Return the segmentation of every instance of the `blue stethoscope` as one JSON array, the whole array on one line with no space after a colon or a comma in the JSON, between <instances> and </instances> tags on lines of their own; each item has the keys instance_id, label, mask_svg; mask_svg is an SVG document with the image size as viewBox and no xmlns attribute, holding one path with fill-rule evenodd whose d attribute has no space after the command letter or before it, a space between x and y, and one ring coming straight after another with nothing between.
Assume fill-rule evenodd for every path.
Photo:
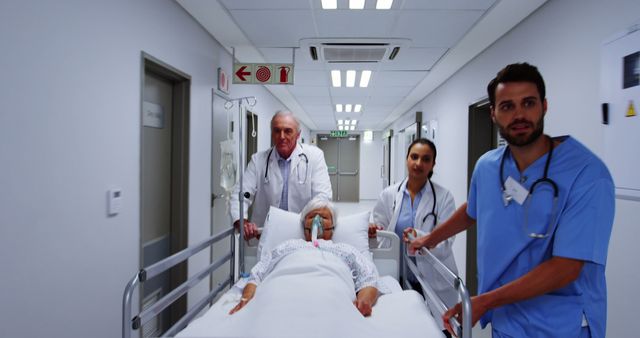
<instances>
[{"instance_id":1,"label":"blue stethoscope","mask_svg":"<svg viewBox=\"0 0 640 338\"><path fill-rule=\"evenodd\" d=\"M437 224L438 215L435 212L437 199L436 198L436 194L432 181L429 179L428 181L431 188L433 199L433 203L431 212L430 212L423 217L422 222L423 226L428 217L431 216L433 217L433 226L434 228ZM399 193L403 185L403 184L407 179L405 178L398 187L397 189L397 193ZM395 212L396 203L396 199L394 197L394 202L393 204L392 211Z\"/></svg>"},{"instance_id":2,"label":"blue stethoscope","mask_svg":"<svg viewBox=\"0 0 640 338\"><path fill-rule=\"evenodd\" d=\"M523 230L530 237L540 239L548 237L550 235L551 223L555 218L556 214L557 203L559 192L557 184L553 180L548 177L548 171L551 161L553 153L553 140L549 137L548 137L550 145L549 146L548 156L546 160L543 175L543 177L535 181L531 186L525 202ZM553 190L553 201L551 213L551 217L547 226L547 230L544 234L528 231L528 215L533 193L534 193L536 187L544 185L545 184L550 185ZM508 153L509 147L506 146L501 159L499 177L501 185L503 201L506 208L514 198L506 190L503 175L505 159L506 159Z\"/></svg>"},{"instance_id":3,"label":"blue stethoscope","mask_svg":"<svg viewBox=\"0 0 640 338\"><path fill-rule=\"evenodd\" d=\"M302 161L302 159L296 164L296 168L298 179L298 183L302 185L306 184L308 171L308 165L309 161L307 155L304 153L302 153L298 155L299 157L304 158L305 166L305 173L302 179L301 180L300 174L300 170L299 166ZM266 161L266 168L264 176L264 183L267 184L269 183L268 173L269 169L269 162L274 148L272 147L268 154ZM301 148L302 150L302 144L299 144Z\"/></svg>"}]
</instances>

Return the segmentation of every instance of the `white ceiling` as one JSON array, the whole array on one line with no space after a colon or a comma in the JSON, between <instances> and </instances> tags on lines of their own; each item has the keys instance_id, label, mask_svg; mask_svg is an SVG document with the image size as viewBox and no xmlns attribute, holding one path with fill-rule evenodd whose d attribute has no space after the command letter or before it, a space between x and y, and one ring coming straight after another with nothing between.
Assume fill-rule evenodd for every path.
<instances>
[{"instance_id":1,"label":"white ceiling","mask_svg":"<svg viewBox=\"0 0 640 338\"><path fill-rule=\"evenodd\" d=\"M338 0L338 10L322 10L320 0L176 0L184 8L228 50L234 49L237 62L295 63L294 74L294 85L266 85L267 89L292 111L312 130L336 130L336 119L358 118L357 130L381 130L421 100L470 60L526 17L547 0L514 1L508 0L395 0L391 10L375 10L375 0L367 0L364 10L348 10L348 0ZM347 39L351 42L392 41L402 47L394 60L385 59L376 63L327 63L321 60L313 61L309 52L309 45L316 45L323 39ZM371 69L373 73L368 88L331 87L330 69ZM340 103L363 104L362 113L337 113L334 106Z\"/></svg>"}]
</instances>

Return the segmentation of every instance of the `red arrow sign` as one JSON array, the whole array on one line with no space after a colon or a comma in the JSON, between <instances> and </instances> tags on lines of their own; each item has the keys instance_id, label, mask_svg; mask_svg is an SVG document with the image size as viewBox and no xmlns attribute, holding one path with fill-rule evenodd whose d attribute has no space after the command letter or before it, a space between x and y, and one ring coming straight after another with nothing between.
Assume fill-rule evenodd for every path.
<instances>
[{"instance_id":1,"label":"red arrow sign","mask_svg":"<svg viewBox=\"0 0 640 338\"><path fill-rule=\"evenodd\" d=\"M242 66L236 71L235 75L242 81L247 81L247 79L243 76L250 75L251 75L251 72L247 72L243 71L248 67L246 66Z\"/></svg>"}]
</instances>

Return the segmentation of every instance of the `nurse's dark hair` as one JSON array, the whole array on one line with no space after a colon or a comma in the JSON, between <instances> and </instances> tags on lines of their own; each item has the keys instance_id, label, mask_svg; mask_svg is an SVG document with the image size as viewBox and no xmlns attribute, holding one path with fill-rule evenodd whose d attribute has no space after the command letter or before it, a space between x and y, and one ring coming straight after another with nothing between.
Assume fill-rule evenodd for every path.
<instances>
[{"instance_id":1,"label":"nurse's dark hair","mask_svg":"<svg viewBox=\"0 0 640 338\"><path fill-rule=\"evenodd\" d=\"M487 87L487 92L491 106L495 106L495 92L498 84L510 82L529 82L536 85L541 101L544 101L546 93L544 81L542 76L536 67L525 62L526 63L519 63L509 64L498 72L495 78L490 81Z\"/></svg>"},{"instance_id":2,"label":"nurse's dark hair","mask_svg":"<svg viewBox=\"0 0 640 338\"><path fill-rule=\"evenodd\" d=\"M437 151L435 144L430 140L425 138L420 138L415 140L409 145L406 158L408 158L411 152L412 147L417 144L419 144L426 145L430 147L433 153L433 163L435 164L436 161ZM429 178L431 178L433 174L433 170L431 170L428 175Z\"/></svg>"}]
</instances>

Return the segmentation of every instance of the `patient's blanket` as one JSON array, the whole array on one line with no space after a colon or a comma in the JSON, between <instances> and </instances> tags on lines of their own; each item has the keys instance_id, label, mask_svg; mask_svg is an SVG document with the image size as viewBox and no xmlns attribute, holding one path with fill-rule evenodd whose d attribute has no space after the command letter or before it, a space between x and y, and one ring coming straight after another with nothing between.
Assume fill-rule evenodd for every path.
<instances>
[{"instance_id":1,"label":"patient's blanket","mask_svg":"<svg viewBox=\"0 0 640 338\"><path fill-rule=\"evenodd\" d=\"M392 320L374 320L362 316L353 303L356 297L352 272L341 258L331 253L318 250L297 250L280 259L258 286L254 297L243 309L232 315L226 314L237 302L224 307L225 313L207 314L191 324L178 335L182 337L394 337L401 333L413 333L413 337L426 333L431 334L440 334L425 309L420 297L414 292L399 292L400 296L412 298L411 305L407 304L404 300L380 299L379 303L390 303L389 309L379 312ZM395 312L412 314L414 318L398 317ZM375 305L372 317L376 318L379 305ZM429 331L431 325L435 330Z\"/></svg>"}]
</instances>

